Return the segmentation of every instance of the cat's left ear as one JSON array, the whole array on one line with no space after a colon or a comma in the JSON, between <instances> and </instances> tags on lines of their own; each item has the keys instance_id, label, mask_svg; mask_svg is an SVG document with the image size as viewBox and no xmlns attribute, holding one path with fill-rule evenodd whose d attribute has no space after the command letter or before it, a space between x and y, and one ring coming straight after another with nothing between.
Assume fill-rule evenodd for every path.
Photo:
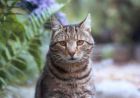
<instances>
[{"instance_id":1,"label":"cat's left ear","mask_svg":"<svg viewBox=\"0 0 140 98\"><path fill-rule=\"evenodd\" d=\"M53 31L57 31L59 29L63 27L60 21L54 16L52 16L51 21L51 28Z\"/></svg>"},{"instance_id":2,"label":"cat's left ear","mask_svg":"<svg viewBox=\"0 0 140 98\"><path fill-rule=\"evenodd\" d=\"M89 32L91 32L91 17L90 12L85 19L79 24L80 28L81 28Z\"/></svg>"},{"instance_id":3,"label":"cat's left ear","mask_svg":"<svg viewBox=\"0 0 140 98\"><path fill-rule=\"evenodd\" d=\"M59 31L58 33L59 29L63 28L63 27L60 21L54 16L52 16L51 19L51 26L52 34L52 38L59 33Z\"/></svg>"}]
</instances>

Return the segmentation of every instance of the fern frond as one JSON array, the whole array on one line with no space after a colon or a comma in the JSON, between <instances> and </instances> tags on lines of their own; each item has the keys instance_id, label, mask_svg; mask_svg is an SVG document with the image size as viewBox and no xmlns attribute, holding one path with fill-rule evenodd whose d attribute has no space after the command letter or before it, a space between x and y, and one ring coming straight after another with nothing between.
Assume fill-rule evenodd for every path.
<instances>
[{"instance_id":1,"label":"fern frond","mask_svg":"<svg viewBox=\"0 0 140 98\"><path fill-rule=\"evenodd\" d=\"M40 8L39 8L31 13L32 14L28 16L27 25L28 29L30 25L31 29L32 27L33 32L38 32L36 31L40 29L38 28L41 28L51 16L52 15L58 11L63 7L64 7L64 4L56 4L51 6L47 8L42 7Z\"/></svg>"}]
</instances>

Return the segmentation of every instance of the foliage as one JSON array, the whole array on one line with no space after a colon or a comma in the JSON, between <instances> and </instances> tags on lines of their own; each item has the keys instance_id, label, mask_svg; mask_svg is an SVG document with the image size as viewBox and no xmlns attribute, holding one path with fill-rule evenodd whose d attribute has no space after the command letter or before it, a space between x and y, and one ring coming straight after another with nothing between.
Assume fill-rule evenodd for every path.
<instances>
[{"instance_id":1,"label":"foliage","mask_svg":"<svg viewBox=\"0 0 140 98\"><path fill-rule=\"evenodd\" d=\"M28 15L29 14L22 14L25 12L21 12L21 9L17 8L15 6L18 1L19 0L1 0L0 3L0 88L4 88L6 85L13 84L19 84L23 83L29 79L31 79L35 76L38 71L39 68L40 70L44 62L43 61L41 53L42 53L40 48L42 45L42 37L46 31L46 30L43 29L43 25L51 16L53 14L59 10L64 6L63 4L59 4L51 6L48 8L43 8L43 10L39 12L35 11Z\"/></svg>"},{"instance_id":2,"label":"foliage","mask_svg":"<svg viewBox=\"0 0 140 98\"><path fill-rule=\"evenodd\" d=\"M131 42L131 36L135 29L138 28L139 28L140 22L139 24L140 18L140 13L139 15L140 9L140 0L72 0L72 3L67 6L64 10L64 12L71 12L66 14L70 20L70 21L74 22L78 20L81 21L90 11L92 18L92 29L94 37L97 37L100 41L106 38L107 38L111 39L108 41L111 41L119 43L125 43ZM60 0L62 1L64 0Z\"/></svg>"}]
</instances>

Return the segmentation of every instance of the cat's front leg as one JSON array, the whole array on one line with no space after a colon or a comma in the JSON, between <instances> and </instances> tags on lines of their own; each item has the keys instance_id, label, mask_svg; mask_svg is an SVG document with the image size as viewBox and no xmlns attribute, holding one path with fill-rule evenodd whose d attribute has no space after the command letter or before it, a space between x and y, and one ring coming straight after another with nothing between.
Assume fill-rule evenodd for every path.
<instances>
[{"instance_id":1,"label":"cat's front leg","mask_svg":"<svg viewBox=\"0 0 140 98\"><path fill-rule=\"evenodd\" d=\"M80 98L95 98L95 96L87 95L85 95Z\"/></svg>"},{"instance_id":2,"label":"cat's front leg","mask_svg":"<svg viewBox=\"0 0 140 98\"><path fill-rule=\"evenodd\" d=\"M95 98L95 94L89 93L87 93L83 95L79 98Z\"/></svg>"}]
</instances>

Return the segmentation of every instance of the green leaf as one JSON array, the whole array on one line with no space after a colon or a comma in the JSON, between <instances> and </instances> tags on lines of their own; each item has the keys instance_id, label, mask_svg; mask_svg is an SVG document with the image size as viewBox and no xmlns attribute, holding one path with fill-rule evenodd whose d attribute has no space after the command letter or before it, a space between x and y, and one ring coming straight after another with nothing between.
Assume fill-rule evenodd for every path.
<instances>
[{"instance_id":1,"label":"green leaf","mask_svg":"<svg viewBox=\"0 0 140 98\"><path fill-rule=\"evenodd\" d=\"M7 84L4 78L0 77L0 88L3 84L4 85L6 86Z\"/></svg>"},{"instance_id":2,"label":"green leaf","mask_svg":"<svg viewBox=\"0 0 140 98\"><path fill-rule=\"evenodd\" d=\"M37 32L38 28L41 28L43 24L44 26L45 23L51 16L52 15L58 11L63 7L64 7L64 4L57 4L52 6L51 6L48 8L44 8L39 12L40 11L35 11L32 13L30 14L32 15L29 15L28 19L25 23L28 25L26 26L31 26L32 30L35 32Z\"/></svg>"},{"instance_id":3,"label":"green leaf","mask_svg":"<svg viewBox=\"0 0 140 98\"><path fill-rule=\"evenodd\" d=\"M33 57L36 63L39 70L41 69L42 62L41 53L42 52L36 52L36 49L34 48L29 48L29 51L30 53Z\"/></svg>"},{"instance_id":4,"label":"green leaf","mask_svg":"<svg viewBox=\"0 0 140 98\"><path fill-rule=\"evenodd\" d=\"M9 50L7 50L9 49L5 47L5 51L4 51L7 58L9 61L11 59L11 55Z\"/></svg>"}]
</instances>

